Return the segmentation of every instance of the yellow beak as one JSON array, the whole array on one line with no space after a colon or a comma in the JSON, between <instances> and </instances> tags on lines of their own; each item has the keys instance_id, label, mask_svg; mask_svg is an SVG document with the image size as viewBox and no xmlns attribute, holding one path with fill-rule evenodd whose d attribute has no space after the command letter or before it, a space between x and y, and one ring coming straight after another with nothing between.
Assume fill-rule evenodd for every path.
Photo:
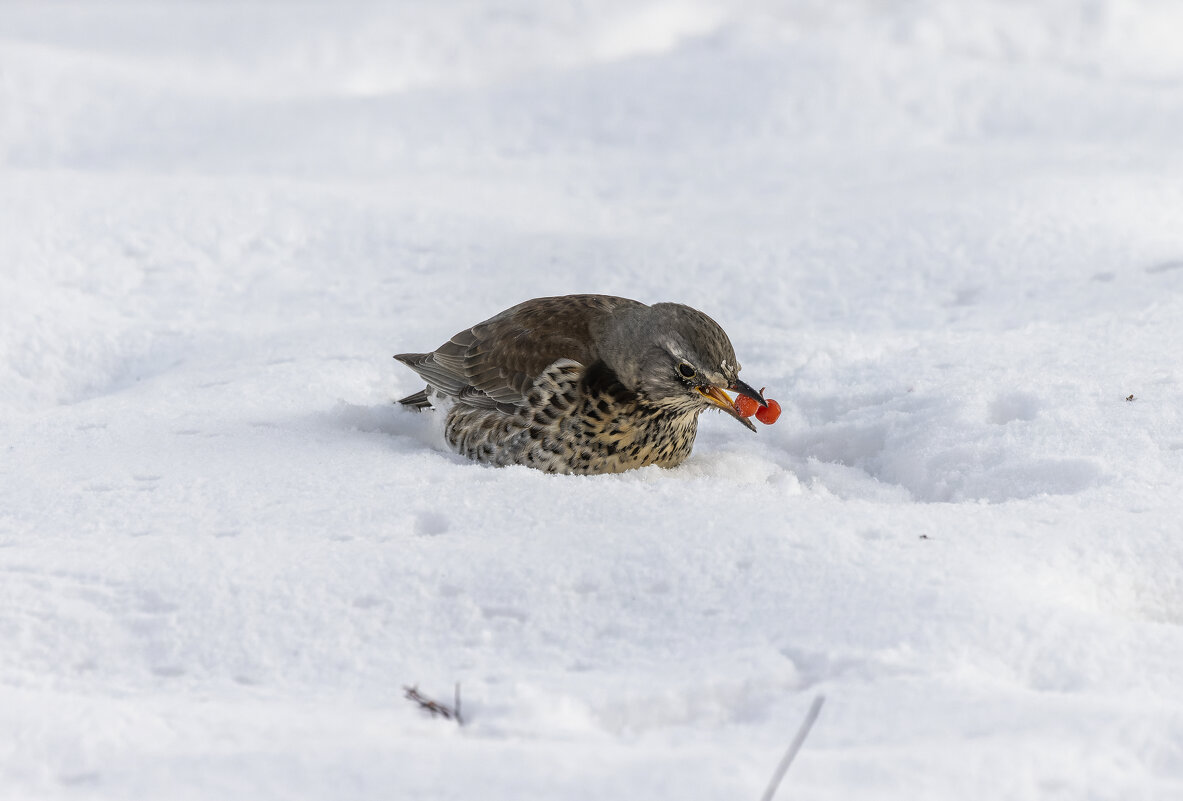
<instances>
[{"instance_id":1,"label":"yellow beak","mask_svg":"<svg viewBox=\"0 0 1183 801\"><path fill-rule=\"evenodd\" d=\"M748 419L738 413L731 398L721 389L712 385L696 386L697 391L707 399L709 403L735 418L752 431L756 431L754 424Z\"/></svg>"}]
</instances>

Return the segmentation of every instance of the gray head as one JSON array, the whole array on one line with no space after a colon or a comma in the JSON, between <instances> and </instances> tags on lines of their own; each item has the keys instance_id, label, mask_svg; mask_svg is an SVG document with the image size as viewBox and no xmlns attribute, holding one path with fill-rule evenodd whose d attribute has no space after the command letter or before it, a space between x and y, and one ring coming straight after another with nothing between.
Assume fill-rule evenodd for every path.
<instances>
[{"instance_id":1,"label":"gray head","mask_svg":"<svg viewBox=\"0 0 1183 801\"><path fill-rule=\"evenodd\" d=\"M735 413L730 399L722 390L731 390L751 397L764 404L762 396L737 377L740 367L731 342L721 327L706 314L687 306L674 303L659 303L649 307L625 308L608 318L599 337L600 355L606 365L614 370L624 384L653 404L683 411L699 411L714 407L729 413L754 430L750 422Z\"/></svg>"}]
</instances>

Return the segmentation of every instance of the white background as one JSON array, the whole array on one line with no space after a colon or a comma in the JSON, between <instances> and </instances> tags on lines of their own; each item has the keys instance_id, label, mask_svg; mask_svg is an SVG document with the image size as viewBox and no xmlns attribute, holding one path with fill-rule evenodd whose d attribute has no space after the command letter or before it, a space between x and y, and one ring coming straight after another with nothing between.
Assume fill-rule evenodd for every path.
<instances>
[{"instance_id":1,"label":"white background","mask_svg":"<svg viewBox=\"0 0 1183 801\"><path fill-rule=\"evenodd\" d=\"M430 3L3 2L0 15L0 797L7 799L757 799L814 695L828 700L778 797L807 799L1175 799L1183 796L1183 10L1170 0L1013 2L434 2ZM390 355L434 348L455 332L530 296L592 291L691 304L718 319L734 341L747 380L784 405L782 421L752 434L721 414L706 417L692 458L679 468L582 479L472 465L445 451L432 419L391 405L423 385ZM447 702L460 681L467 726L431 719L401 697L406 684Z\"/></svg>"}]
</instances>

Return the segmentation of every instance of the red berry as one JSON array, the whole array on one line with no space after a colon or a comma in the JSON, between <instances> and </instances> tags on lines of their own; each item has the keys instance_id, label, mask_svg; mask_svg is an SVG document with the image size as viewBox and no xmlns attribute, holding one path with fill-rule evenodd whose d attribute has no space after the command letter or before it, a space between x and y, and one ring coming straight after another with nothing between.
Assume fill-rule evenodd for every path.
<instances>
[{"instance_id":1,"label":"red berry","mask_svg":"<svg viewBox=\"0 0 1183 801\"><path fill-rule=\"evenodd\" d=\"M742 417L746 418L750 417L754 414L758 414L757 410L761 408L756 400L744 395L737 395L733 405L737 413Z\"/></svg>"},{"instance_id":2,"label":"red berry","mask_svg":"<svg viewBox=\"0 0 1183 801\"><path fill-rule=\"evenodd\" d=\"M756 410L755 415L758 421L766 425L770 425L776 422L781 413L781 409L780 405L777 401L770 399L766 399L767 407L761 407Z\"/></svg>"}]
</instances>

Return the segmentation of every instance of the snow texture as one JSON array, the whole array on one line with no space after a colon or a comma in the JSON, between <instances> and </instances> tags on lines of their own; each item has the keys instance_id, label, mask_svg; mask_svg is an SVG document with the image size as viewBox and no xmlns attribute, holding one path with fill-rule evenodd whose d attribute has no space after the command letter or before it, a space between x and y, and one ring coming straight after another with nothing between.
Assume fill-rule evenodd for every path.
<instances>
[{"instance_id":1,"label":"snow texture","mask_svg":"<svg viewBox=\"0 0 1183 801\"><path fill-rule=\"evenodd\" d=\"M451 2L9 2L0 4L0 791L2 799L757 799L815 694L828 701L777 795L787 799L1181 799L1183 783L1183 6L1172 0L678 2L659 0ZM781 421L752 434L721 414L705 417L694 454L681 468L582 478L476 466L444 450L435 421L391 404L422 385L390 355L433 348L456 331L526 298L575 291L684 302L708 312L730 333L747 379L783 404ZM459 681L466 726L432 718L402 697L404 685L447 703Z\"/></svg>"}]
</instances>

